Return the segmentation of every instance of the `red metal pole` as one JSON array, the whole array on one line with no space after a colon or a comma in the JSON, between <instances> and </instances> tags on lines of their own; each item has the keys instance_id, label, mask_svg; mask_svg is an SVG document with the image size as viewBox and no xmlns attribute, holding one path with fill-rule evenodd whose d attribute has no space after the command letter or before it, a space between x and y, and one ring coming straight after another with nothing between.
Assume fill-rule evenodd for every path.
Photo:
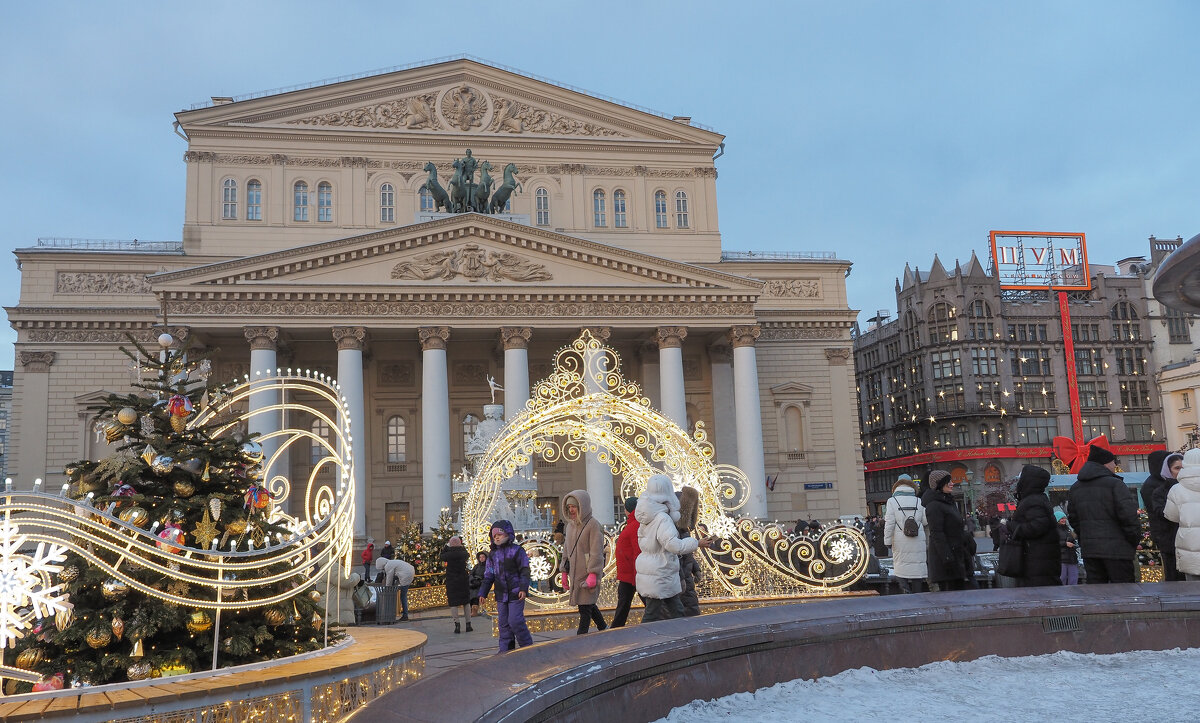
<instances>
[{"instance_id":1,"label":"red metal pole","mask_svg":"<svg viewBox=\"0 0 1200 723\"><path fill-rule=\"evenodd\" d=\"M1058 296L1063 337L1068 386L1068 393L1072 422L1073 436L1078 444L1083 444L1082 415L1078 389L1074 345L1068 302L1068 294L1064 291L1059 291Z\"/></svg>"}]
</instances>

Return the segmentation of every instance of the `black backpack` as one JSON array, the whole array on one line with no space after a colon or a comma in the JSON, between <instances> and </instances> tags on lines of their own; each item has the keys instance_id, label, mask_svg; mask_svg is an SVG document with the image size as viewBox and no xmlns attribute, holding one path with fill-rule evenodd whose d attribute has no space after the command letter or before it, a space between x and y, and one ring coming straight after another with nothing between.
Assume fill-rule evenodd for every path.
<instances>
[{"instance_id":1,"label":"black backpack","mask_svg":"<svg viewBox=\"0 0 1200 723\"><path fill-rule=\"evenodd\" d=\"M902 531L905 536L912 537L918 537L920 533L919 524L915 518L915 513L918 509L917 506L912 507L912 516L907 515L908 510L902 506L897 497L897 506L905 515L905 519L902 527ZM917 505L921 504L918 500Z\"/></svg>"}]
</instances>

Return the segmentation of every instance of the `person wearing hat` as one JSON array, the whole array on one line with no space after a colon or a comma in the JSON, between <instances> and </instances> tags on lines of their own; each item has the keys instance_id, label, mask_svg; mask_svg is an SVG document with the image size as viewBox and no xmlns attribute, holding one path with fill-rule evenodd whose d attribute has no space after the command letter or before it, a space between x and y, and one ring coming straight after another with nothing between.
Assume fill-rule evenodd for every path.
<instances>
[{"instance_id":1,"label":"person wearing hat","mask_svg":"<svg viewBox=\"0 0 1200 723\"><path fill-rule=\"evenodd\" d=\"M1141 495L1146 512L1150 536L1159 550L1162 561L1164 581L1168 582L1184 580L1183 575L1177 571L1175 543L1178 525L1165 517L1164 511L1167 497L1172 487L1177 484L1177 476L1182 468L1184 455L1177 453L1170 453L1165 450L1150 452L1148 459L1149 473L1141 488Z\"/></svg>"},{"instance_id":2,"label":"person wearing hat","mask_svg":"<svg viewBox=\"0 0 1200 723\"><path fill-rule=\"evenodd\" d=\"M627 515L625 525L619 534L615 548L615 560L618 580L617 601L611 627L616 628L623 627L627 621L636 587L636 561L640 551L638 543L638 529L640 524L633 514L638 501L638 497L627 497L624 504Z\"/></svg>"},{"instance_id":3,"label":"person wearing hat","mask_svg":"<svg viewBox=\"0 0 1200 723\"><path fill-rule=\"evenodd\" d=\"M1068 493L1067 514L1069 523L1077 532L1082 553L1087 584L1135 582L1134 556L1141 536L1141 529L1134 495L1115 472L1116 467L1115 456L1105 447L1091 445L1086 463L1082 467Z\"/></svg>"},{"instance_id":4,"label":"person wearing hat","mask_svg":"<svg viewBox=\"0 0 1200 723\"><path fill-rule=\"evenodd\" d=\"M887 501L884 516L883 542L890 548L893 562L893 573L903 594L922 592L927 574L927 536L925 530L927 522L925 509L916 495L917 485L908 474L901 474L892 488L892 495ZM915 523L916 536L908 535Z\"/></svg>"},{"instance_id":5,"label":"person wearing hat","mask_svg":"<svg viewBox=\"0 0 1200 723\"><path fill-rule=\"evenodd\" d=\"M1187 581L1200 581L1200 449L1191 449L1184 455L1182 467L1178 473L1178 484L1172 486L1166 496L1164 511L1165 518L1178 524L1175 546L1178 570Z\"/></svg>"},{"instance_id":6,"label":"person wearing hat","mask_svg":"<svg viewBox=\"0 0 1200 723\"><path fill-rule=\"evenodd\" d=\"M927 560L928 581L932 584L937 584L939 591L966 589L967 568L966 563L967 551L964 521L952 495L954 483L949 473L943 470L935 470L927 476L929 489L923 498L928 526L929 542Z\"/></svg>"},{"instance_id":7,"label":"person wearing hat","mask_svg":"<svg viewBox=\"0 0 1200 723\"><path fill-rule=\"evenodd\" d=\"M1060 544L1060 581L1062 585L1079 585L1079 570L1078 541L1074 533L1069 526L1066 514L1057 508L1054 513L1056 519Z\"/></svg>"},{"instance_id":8,"label":"person wearing hat","mask_svg":"<svg viewBox=\"0 0 1200 723\"><path fill-rule=\"evenodd\" d=\"M1023 544L1024 558L1023 574L1017 578L1019 587L1049 586L1062 584L1060 578L1062 573L1060 541L1052 505L1045 491L1050 481L1050 472L1036 465L1024 465L1018 479L1015 494L1018 502L1010 528L1011 538Z\"/></svg>"},{"instance_id":9,"label":"person wearing hat","mask_svg":"<svg viewBox=\"0 0 1200 723\"><path fill-rule=\"evenodd\" d=\"M385 542L379 553L379 557L385 559L394 559L395 553L394 548L390 540L385 540Z\"/></svg>"}]
</instances>

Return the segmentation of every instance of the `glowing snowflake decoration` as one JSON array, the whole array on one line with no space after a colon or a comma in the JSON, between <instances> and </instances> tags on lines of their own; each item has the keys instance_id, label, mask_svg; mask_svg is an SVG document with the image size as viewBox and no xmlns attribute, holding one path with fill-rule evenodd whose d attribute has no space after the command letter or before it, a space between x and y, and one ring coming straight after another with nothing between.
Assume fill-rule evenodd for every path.
<instances>
[{"instance_id":1,"label":"glowing snowflake decoration","mask_svg":"<svg viewBox=\"0 0 1200 723\"><path fill-rule=\"evenodd\" d=\"M551 572L551 563L544 557L535 556L530 558L530 574L532 579L540 581L549 579Z\"/></svg>"},{"instance_id":2,"label":"glowing snowflake decoration","mask_svg":"<svg viewBox=\"0 0 1200 723\"><path fill-rule=\"evenodd\" d=\"M61 571L67 548L57 545L38 544L32 555L20 551L29 541L10 520L5 520L0 527L0 646L12 647L30 626L30 621L36 618L50 617L57 613L71 608L67 595L61 592L61 584L52 584L51 575Z\"/></svg>"},{"instance_id":3,"label":"glowing snowflake decoration","mask_svg":"<svg viewBox=\"0 0 1200 723\"><path fill-rule=\"evenodd\" d=\"M835 563L842 563L848 561L853 557L855 551L855 547L848 539L837 539L829 544L828 553L829 559Z\"/></svg>"},{"instance_id":4,"label":"glowing snowflake decoration","mask_svg":"<svg viewBox=\"0 0 1200 723\"><path fill-rule=\"evenodd\" d=\"M714 536L720 538L725 538L730 536L736 531L736 524L731 518L724 516L718 516L708 521L707 525L710 533Z\"/></svg>"}]
</instances>

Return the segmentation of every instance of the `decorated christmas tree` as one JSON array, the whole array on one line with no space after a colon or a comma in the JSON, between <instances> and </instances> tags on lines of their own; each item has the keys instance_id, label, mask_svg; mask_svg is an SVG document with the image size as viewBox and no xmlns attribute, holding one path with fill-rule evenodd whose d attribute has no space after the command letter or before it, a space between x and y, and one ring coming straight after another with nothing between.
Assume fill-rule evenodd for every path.
<instances>
[{"instance_id":1,"label":"decorated christmas tree","mask_svg":"<svg viewBox=\"0 0 1200 723\"><path fill-rule=\"evenodd\" d=\"M175 347L173 338L165 334L158 340L162 349L154 354L132 339L134 350L123 349L141 371L133 393L110 395L98 412L101 430L108 440L107 457L68 465L69 495L97 528L133 541L127 550L86 547L97 563L76 551L69 555L59 576L74 610L40 621L10 654L19 666L72 686L84 686L184 673L217 665L222 667L264 661L321 648L325 640L322 598L302 569L292 569L277 555L265 555L265 549L296 533L271 516L272 500L262 484L263 448L240 427L234 409L189 426L189 417L225 400L229 387L208 383L212 366L206 355ZM272 604L222 610L217 642L213 608L181 604L178 599L222 598L226 602L250 598L245 588L217 586L236 577L217 566L218 551L247 552L238 562L255 563L257 551L263 551L255 589L256 600L273 599ZM28 684L9 681L8 690L28 691ZM189 582L180 565L187 574L210 577ZM155 555L166 562L150 564Z\"/></svg>"},{"instance_id":2,"label":"decorated christmas tree","mask_svg":"<svg viewBox=\"0 0 1200 723\"><path fill-rule=\"evenodd\" d=\"M459 534L454 525L453 519L448 510L443 509L439 517L437 526L431 529L431 538L427 549L427 553L422 560L422 569L418 569L418 574L432 574L436 577L426 578L430 584L436 585L444 583L444 566L440 559L440 555L451 537Z\"/></svg>"}]
</instances>

